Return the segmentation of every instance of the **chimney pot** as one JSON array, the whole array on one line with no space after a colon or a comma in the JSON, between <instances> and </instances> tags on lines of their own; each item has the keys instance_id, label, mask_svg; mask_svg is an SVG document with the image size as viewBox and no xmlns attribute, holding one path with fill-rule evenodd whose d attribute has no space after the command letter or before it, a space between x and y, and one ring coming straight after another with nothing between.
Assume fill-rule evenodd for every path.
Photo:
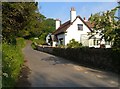
<instances>
[{"instance_id":1,"label":"chimney pot","mask_svg":"<svg viewBox=\"0 0 120 89\"><path fill-rule=\"evenodd\" d=\"M83 19L86 20L85 16Z\"/></svg>"},{"instance_id":2,"label":"chimney pot","mask_svg":"<svg viewBox=\"0 0 120 89\"><path fill-rule=\"evenodd\" d=\"M72 6L71 11L75 11L75 8L73 7Z\"/></svg>"},{"instance_id":3,"label":"chimney pot","mask_svg":"<svg viewBox=\"0 0 120 89\"><path fill-rule=\"evenodd\" d=\"M72 23L75 19L76 17L76 11L74 7L72 7L70 13L70 19Z\"/></svg>"},{"instance_id":4,"label":"chimney pot","mask_svg":"<svg viewBox=\"0 0 120 89\"><path fill-rule=\"evenodd\" d=\"M60 21L60 19L56 19L56 21Z\"/></svg>"}]
</instances>

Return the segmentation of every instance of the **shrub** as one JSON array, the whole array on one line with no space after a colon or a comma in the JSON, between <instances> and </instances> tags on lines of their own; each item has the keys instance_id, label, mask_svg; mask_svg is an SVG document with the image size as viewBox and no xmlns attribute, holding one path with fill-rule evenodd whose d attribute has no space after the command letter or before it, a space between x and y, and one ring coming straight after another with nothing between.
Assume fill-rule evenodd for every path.
<instances>
[{"instance_id":1,"label":"shrub","mask_svg":"<svg viewBox=\"0 0 120 89\"><path fill-rule=\"evenodd\" d=\"M35 44L42 45L47 43L43 40L39 39L32 39L33 43L37 43Z\"/></svg>"},{"instance_id":2,"label":"shrub","mask_svg":"<svg viewBox=\"0 0 120 89\"><path fill-rule=\"evenodd\" d=\"M74 40L76 39L74 39L70 40L70 41L67 45L68 48L77 48L82 47L82 43L80 43L76 41Z\"/></svg>"},{"instance_id":3,"label":"shrub","mask_svg":"<svg viewBox=\"0 0 120 89\"><path fill-rule=\"evenodd\" d=\"M0 43L0 74L2 74L2 69L1 71L2 65L2 43ZM2 88L2 75L0 75L0 89Z\"/></svg>"},{"instance_id":4,"label":"shrub","mask_svg":"<svg viewBox=\"0 0 120 89\"><path fill-rule=\"evenodd\" d=\"M24 38L19 38L15 39L17 40L17 46L21 48L25 47L25 43L26 45Z\"/></svg>"},{"instance_id":5,"label":"shrub","mask_svg":"<svg viewBox=\"0 0 120 89\"><path fill-rule=\"evenodd\" d=\"M61 44L62 45L58 45L58 47L63 48L65 48L65 46Z\"/></svg>"},{"instance_id":6,"label":"shrub","mask_svg":"<svg viewBox=\"0 0 120 89\"><path fill-rule=\"evenodd\" d=\"M36 49L36 44L33 42L31 45L32 48L36 50L37 48Z\"/></svg>"},{"instance_id":7,"label":"shrub","mask_svg":"<svg viewBox=\"0 0 120 89\"><path fill-rule=\"evenodd\" d=\"M87 47L84 47L80 48L65 48L67 49L63 48L53 48L53 53L51 54L65 58L69 60L71 60L75 62L80 63L82 65L90 67L95 68L106 70L118 73L120 73L120 66L119 68L120 62L120 51L118 51L110 49L90 49Z\"/></svg>"},{"instance_id":8,"label":"shrub","mask_svg":"<svg viewBox=\"0 0 120 89\"><path fill-rule=\"evenodd\" d=\"M92 48L92 49L88 47L74 48L68 48L52 47L47 50L48 48L46 47L45 46L44 51L42 48L42 47L38 49L41 51L46 52L52 54L56 56L62 57L75 62L80 64L81 65L87 66L90 67L104 70L111 71L116 73L120 73L120 51L118 50L114 50L110 48L110 49ZM53 51L49 51L50 49Z\"/></svg>"}]
</instances>

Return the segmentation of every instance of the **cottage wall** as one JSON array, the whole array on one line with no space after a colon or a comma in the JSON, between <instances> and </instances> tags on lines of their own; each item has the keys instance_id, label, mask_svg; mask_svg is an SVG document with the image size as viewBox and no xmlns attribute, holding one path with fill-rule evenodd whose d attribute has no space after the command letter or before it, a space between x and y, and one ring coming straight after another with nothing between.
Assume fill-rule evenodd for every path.
<instances>
[{"instance_id":1,"label":"cottage wall","mask_svg":"<svg viewBox=\"0 0 120 89\"><path fill-rule=\"evenodd\" d=\"M67 32L65 36L65 45L67 45L71 39L74 39L79 42L82 42L82 39L81 38L83 34L87 36L87 32L91 32L90 31L86 25L78 18L77 18L73 24L67 29ZM78 28L77 24L83 24L83 30L78 30ZM87 37L86 39L88 39ZM89 44L88 43L88 45L89 45Z\"/></svg>"}]
</instances>

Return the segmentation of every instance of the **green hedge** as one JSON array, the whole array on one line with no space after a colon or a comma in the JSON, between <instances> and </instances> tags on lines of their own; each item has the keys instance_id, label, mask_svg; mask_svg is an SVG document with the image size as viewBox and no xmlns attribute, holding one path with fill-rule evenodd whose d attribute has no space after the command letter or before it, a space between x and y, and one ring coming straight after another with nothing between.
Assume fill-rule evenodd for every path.
<instances>
[{"instance_id":1,"label":"green hedge","mask_svg":"<svg viewBox=\"0 0 120 89\"><path fill-rule=\"evenodd\" d=\"M0 89L2 88L2 74L1 76L2 72L2 43L0 43Z\"/></svg>"},{"instance_id":2,"label":"green hedge","mask_svg":"<svg viewBox=\"0 0 120 89\"><path fill-rule=\"evenodd\" d=\"M22 38L18 38L17 41L17 45L13 45L5 43L2 44L2 67L3 65L2 70L3 73L2 78L2 87L4 88L9 88L7 87L12 88L13 88L16 81L17 81L21 68L23 64L23 61L24 57L22 53L22 49L25 45L25 40Z\"/></svg>"},{"instance_id":3,"label":"green hedge","mask_svg":"<svg viewBox=\"0 0 120 89\"><path fill-rule=\"evenodd\" d=\"M31 38L30 40L34 43L39 44L37 45L41 45L46 44L45 40L37 39Z\"/></svg>"},{"instance_id":4,"label":"green hedge","mask_svg":"<svg viewBox=\"0 0 120 89\"><path fill-rule=\"evenodd\" d=\"M103 49L97 48L99 49L93 48L84 47L82 48L60 48L46 47L42 48L44 47L37 46L37 49L40 51L46 52L51 54L65 58L69 60L71 60L80 64L81 65L82 65L94 68L106 70L118 73L120 73L120 51L111 49Z\"/></svg>"},{"instance_id":5,"label":"green hedge","mask_svg":"<svg viewBox=\"0 0 120 89\"><path fill-rule=\"evenodd\" d=\"M18 38L16 39L17 41L17 47L22 48L24 48L26 44L26 40L25 42L24 38Z\"/></svg>"},{"instance_id":6,"label":"green hedge","mask_svg":"<svg viewBox=\"0 0 120 89\"><path fill-rule=\"evenodd\" d=\"M98 49L82 48L65 48L67 49L63 48L53 48L53 53L51 54L55 54L54 55L62 57L67 59L70 60L77 62L80 64L91 67L98 68L106 70L111 71L118 73L120 73L120 51L116 51L111 49Z\"/></svg>"}]
</instances>

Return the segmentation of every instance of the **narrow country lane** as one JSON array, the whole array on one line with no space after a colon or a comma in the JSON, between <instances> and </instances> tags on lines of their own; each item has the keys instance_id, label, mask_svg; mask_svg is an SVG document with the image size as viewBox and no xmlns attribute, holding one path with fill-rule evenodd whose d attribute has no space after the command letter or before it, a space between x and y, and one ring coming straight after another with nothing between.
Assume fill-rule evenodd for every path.
<instances>
[{"instance_id":1,"label":"narrow country lane","mask_svg":"<svg viewBox=\"0 0 120 89\"><path fill-rule=\"evenodd\" d=\"M72 62L58 57L45 53L35 50L34 51L31 47L31 43L29 42L27 42L27 46L24 48L23 53L24 51L25 58L27 61L27 65L30 69L30 74L28 76L28 80L31 84L31 87L118 87L118 75L111 73L109 73L92 69L85 67L80 66Z\"/></svg>"}]
</instances>

